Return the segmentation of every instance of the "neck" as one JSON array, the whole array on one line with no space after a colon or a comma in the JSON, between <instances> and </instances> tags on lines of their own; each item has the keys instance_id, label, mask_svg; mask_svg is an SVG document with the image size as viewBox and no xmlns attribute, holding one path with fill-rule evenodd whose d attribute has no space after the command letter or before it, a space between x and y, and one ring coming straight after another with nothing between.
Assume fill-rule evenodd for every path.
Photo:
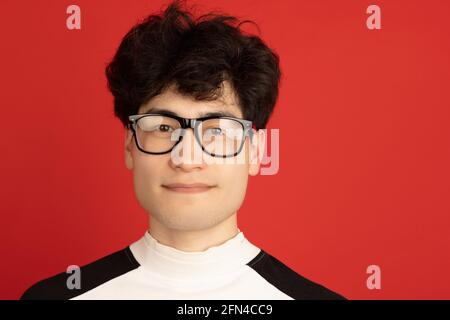
<instances>
[{"instance_id":1,"label":"neck","mask_svg":"<svg viewBox=\"0 0 450 320\"><path fill-rule=\"evenodd\" d=\"M199 252L204 251L211 247L217 246L236 236L239 232L237 225L237 216L236 212L234 214L219 224L207 229L195 230L186 230L172 229L165 226L155 219L152 219L148 230L149 234L161 244L186 252Z\"/></svg>"}]
</instances>

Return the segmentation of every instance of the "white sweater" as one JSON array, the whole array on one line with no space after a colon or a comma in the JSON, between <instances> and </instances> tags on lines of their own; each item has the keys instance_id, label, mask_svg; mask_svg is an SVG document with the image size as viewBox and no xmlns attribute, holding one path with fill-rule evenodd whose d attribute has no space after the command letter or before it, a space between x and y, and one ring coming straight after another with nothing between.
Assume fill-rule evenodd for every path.
<instances>
[{"instance_id":1,"label":"white sweater","mask_svg":"<svg viewBox=\"0 0 450 320\"><path fill-rule=\"evenodd\" d=\"M161 244L146 231L142 238L123 249L80 268L80 288L68 289L67 280L71 274L65 272L41 281L29 288L20 299L168 299L172 300L205 299L239 300L244 299L252 300L307 299L340 299L345 298L326 288L303 277L263 250L249 242L241 230L236 236L222 244L200 252L186 252Z\"/></svg>"}]
</instances>

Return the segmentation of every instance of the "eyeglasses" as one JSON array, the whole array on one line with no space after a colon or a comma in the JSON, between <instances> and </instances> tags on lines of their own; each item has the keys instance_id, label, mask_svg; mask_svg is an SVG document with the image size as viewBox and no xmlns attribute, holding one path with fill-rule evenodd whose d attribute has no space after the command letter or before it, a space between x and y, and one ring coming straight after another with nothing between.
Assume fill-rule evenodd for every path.
<instances>
[{"instance_id":1,"label":"eyeglasses","mask_svg":"<svg viewBox=\"0 0 450 320\"><path fill-rule=\"evenodd\" d=\"M139 150L148 154L165 154L171 152L176 145L183 139L184 129L193 128L195 139L199 144L204 152L211 156L224 158L236 156L242 151L247 134L251 139L253 134L251 121L233 117L223 116L219 117L215 116L192 119L157 113L148 113L129 116L129 127L133 132L136 144Z\"/></svg>"}]
</instances>

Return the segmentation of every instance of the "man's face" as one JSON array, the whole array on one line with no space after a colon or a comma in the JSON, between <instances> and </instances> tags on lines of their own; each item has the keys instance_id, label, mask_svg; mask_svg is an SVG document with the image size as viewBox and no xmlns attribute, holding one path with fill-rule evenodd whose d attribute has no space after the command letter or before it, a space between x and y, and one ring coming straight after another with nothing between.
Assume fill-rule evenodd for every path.
<instances>
[{"instance_id":1,"label":"man's face","mask_svg":"<svg viewBox=\"0 0 450 320\"><path fill-rule=\"evenodd\" d=\"M243 147L241 156L244 161L235 161L231 163L214 163L194 159L194 152L203 156L213 158L202 151L200 146L195 139L192 129L185 130L183 139L176 147L181 158L175 161L170 153L158 155L142 153L136 146L131 130L127 129L125 143L125 160L127 168L133 172L135 193L139 203L152 217L167 228L178 230L200 230L210 228L220 223L236 213L244 199L249 175L256 175L259 170L258 156L262 154L264 146L264 135L261 129L253 138L253 143L248 136ZM139 114L150 112L155 107L173 112L184 118L198 118L209 112L225 111L238 118L243 118L242 112L236 102L229 84L224 82L224 93L220 100L210 101L197 101L189 97L180 95L171 87L139 108ZM174 183L204 183L213 187L204 192L186 193L171 190L163 186ZM185 152L189 153L189 157L183 156Z\"/></svg>"}]
</instances>

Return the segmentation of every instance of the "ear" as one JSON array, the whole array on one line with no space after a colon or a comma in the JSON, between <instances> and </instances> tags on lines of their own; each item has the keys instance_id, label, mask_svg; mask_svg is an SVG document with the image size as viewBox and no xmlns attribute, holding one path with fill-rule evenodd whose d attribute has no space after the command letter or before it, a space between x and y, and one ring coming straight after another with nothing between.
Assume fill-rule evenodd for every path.
<instances>
[{"instance_id":1,"label":"ear","mask_svg":"<svg viewBox=\"0 0 450 320\"><path fill-rule=\"evenodd\" d=\"M262 129L256 131L256 130L252 129L253 131L253 136L250 143L249 162L249 174L252 176L256 176L259 172L262 159L265 151L266 139L266 131Z\"/></svg>"},{"instance_id":2,"label":"ear","mask_svg":"<svg viewBox=\"0 0 450 320\"><path fill-rule=\"evenodd\" d=\"M132 153L133 143L133 134L132 130L127 127L126 129L125 127L125 139L124 150L125 164L127 168L127 169L132 170L134 166L133 161Z\"/></svg>"}]
</instances>

